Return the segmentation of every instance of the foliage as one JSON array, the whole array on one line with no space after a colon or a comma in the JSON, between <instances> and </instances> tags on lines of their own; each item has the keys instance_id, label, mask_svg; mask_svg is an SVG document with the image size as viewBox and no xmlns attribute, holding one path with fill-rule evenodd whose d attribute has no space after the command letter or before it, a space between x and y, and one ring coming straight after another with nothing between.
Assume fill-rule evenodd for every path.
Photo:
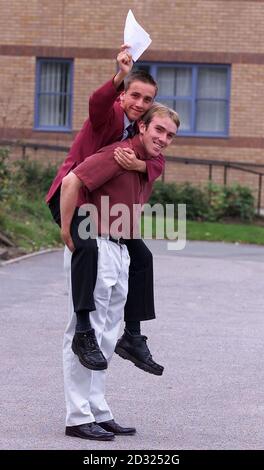
<instances>
[{"instance_id":1,"label":"foliage","mask_svg":"<svg viewBox=\"0 0 264 470\"><path fill-rule=\"evenodd\" d=\"M10 193L11 189L11 173L10 168L8 163L9 161L9 150L6 148L0 148L0 202L4 202L7 198Z\"/></svg>"},{"instance_id":2,"label":"foliage","mask_svg":"<svg viewBox=\"0 0 264 470\"><path fill-rule=\"evenodd\" d=\"M167 204L173 204L176 206L179 204L186 204L187 219L191 220L212 221L222 220L226 218L237 218L243 221L251 221L255 215L254 198L250 189L246 187L237 184L230 186L222 186L211 183L202 188L187 183L181 184L158 182L155 183L153 192L150 200L150 204L160 203L164 206Z\"/></svg>"}]
</instances>

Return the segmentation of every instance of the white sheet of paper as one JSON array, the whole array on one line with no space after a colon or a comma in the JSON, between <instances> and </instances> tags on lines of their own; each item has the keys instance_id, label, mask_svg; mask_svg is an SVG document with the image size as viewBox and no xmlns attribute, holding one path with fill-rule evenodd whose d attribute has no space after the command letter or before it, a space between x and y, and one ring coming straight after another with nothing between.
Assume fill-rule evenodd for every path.
<instances>
[{"instance_id":1,"label":"white sheet of paper","mask_svg":"<svg viewBox=\"0 0 264 470\"><path fill-rule=\"evenodd\" d=\"M130 46L129 50L132 56L134 62L137 61L144 51L148 48L152 41L149 35L139 24L136 20L131 10L129 10L126 20L125 24L124 33L124 44L128 44Z\"/></svg>"}]
</instances>

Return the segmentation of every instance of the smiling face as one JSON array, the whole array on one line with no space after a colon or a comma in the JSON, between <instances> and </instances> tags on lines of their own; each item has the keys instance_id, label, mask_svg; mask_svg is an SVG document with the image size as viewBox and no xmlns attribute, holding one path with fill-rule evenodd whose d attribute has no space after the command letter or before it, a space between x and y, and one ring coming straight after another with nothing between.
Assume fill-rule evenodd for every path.
<instances>
[{"instance_id":1,"label":"smiling face","mask_svg":"<svg viewBox=\"0 0 264 470\"><path fill-rule=\"evenodd\" d=\"M153 85L137 80L132 82L127 90L121 93L120 97L121 105L129 120L131 121L135 121L142 117L145 112L148 111L152 104L156 93L156 89Z\"/></svg>"},{"instance_id":2,"label":"smiling face","mask_svg":"<svg viewBox=\"0 0 264 470\"><path fill-rule=\"evenodd\" d=\"M170 145L177 132L177 127L175 123L169 116L155 114L152 119L148 125L141 121L139 124L140 139L145 148L147 154L152 157L156 157L169 145Z\"/></svg>"}]
</instances>

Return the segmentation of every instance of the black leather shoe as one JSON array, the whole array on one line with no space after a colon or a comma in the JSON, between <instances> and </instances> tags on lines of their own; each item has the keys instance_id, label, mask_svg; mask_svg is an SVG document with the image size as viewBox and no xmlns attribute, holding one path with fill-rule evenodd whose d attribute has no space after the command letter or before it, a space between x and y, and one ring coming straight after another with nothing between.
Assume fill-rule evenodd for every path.
<instances>
[{"instance_id":1,"label":"black leather shoe","mask_svg":"<svg viewBox=\"0 0 264 470\"><path fill-rule=\"evenodd\" d=\"M105 430L113 433L116 435L133 435L136 433L136 429L133 427L123 427L121 426L112 419L112 420L107 421L98 423L97 424Z\"/></svg>"},{"instance_id":2,"label":"black leather shoe","mask_svg":"<svg viewBox=\"0 0 264 470\"><path fill-rule=\"evenodd\" d=\"M73 352L77 355L81 364L85 367L92 370L103 370L107 368L107 362L103 354L100 349L96 338L94 329L92 329L82 333L76 332L73 338L72 344L72 348Z\"/></svg>"},{"instance_id":3,"label":"black leather shoe","mask_svg":"<svg viewBox=\"0 0 264 470\"><path fill-rule=\"evenodd\" d=\"M118 355L124 359L130 360L134 365L143 370L152 374L157 375L162 375L164 367L156 363L152 358L152 356L146 343L148 337L141 335L133 335L125 328L123 336L119 339L116 346L115 351Z\"/></svg>"},{"instance_id":4,"label":"black leather shoe","mask_svg":"<svg viewBox=\"0 0 264 470\"><path fill-rule=\"evenodd\" d=\"M65 434L68 436L77 437L84 439L99 440L113 440L115 436L113 432L109 432L104 430L104 429L94 422L90 423L88 423L76 426L67 426L65 430Z\"/></svg>"}]
</instances>

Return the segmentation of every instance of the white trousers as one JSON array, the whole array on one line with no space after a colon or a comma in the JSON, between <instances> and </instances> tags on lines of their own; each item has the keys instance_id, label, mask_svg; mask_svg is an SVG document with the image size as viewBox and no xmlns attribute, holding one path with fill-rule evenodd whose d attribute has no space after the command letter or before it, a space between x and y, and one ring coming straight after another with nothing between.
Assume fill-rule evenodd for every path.
<instances>
[{"instance_id":1,"label":"white trousers","mask_svg":"<svg viewBox=\"0 0 264 470\"><path fill-rule=\"evenodd\" d=\"M113 354L118 337L121 321L123 317L128 288L128 274L130 259L126 246L117 244L100 238L96 241L98 245L98 272L94 295L96 310L90 313L90 320L92 328L94 328L99 347L107 360L108 364ZM67 276L69 291L69 301L68 305L69 319L64 336L63 347L63 360L64 384L66 407L66 426L74 426L95 421L99 423L114 418L105 398L105 383L107 370L93 371L81 365L77 356L73 353L71 346L76 324L76 315L73 308L71 285L71 252L65 246L64 259L64 266Z\"/></svg>"}]
</instances>

